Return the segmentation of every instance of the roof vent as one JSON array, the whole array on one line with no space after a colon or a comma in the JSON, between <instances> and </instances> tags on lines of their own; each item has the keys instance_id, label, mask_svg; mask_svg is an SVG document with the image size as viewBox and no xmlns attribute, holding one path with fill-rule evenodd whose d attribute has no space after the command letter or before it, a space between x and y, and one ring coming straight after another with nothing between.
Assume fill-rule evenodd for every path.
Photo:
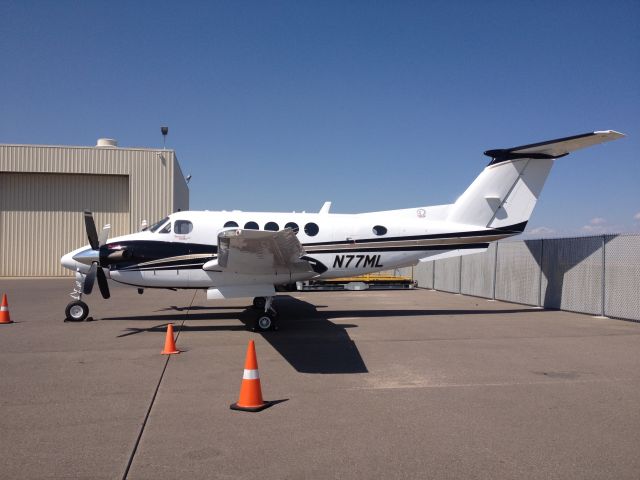
<instances>
[{"instance_id":1,"label":"roof vent","mask_svg":"<svg viewBox=\"0 0 640 480\"><path fill-rule=\"evenodd\" d=\"M110 147L112 148L117 147L117 142L115 139L107 138L99 138L97 141L96 147Z\"/></svg>"}]
</instances>

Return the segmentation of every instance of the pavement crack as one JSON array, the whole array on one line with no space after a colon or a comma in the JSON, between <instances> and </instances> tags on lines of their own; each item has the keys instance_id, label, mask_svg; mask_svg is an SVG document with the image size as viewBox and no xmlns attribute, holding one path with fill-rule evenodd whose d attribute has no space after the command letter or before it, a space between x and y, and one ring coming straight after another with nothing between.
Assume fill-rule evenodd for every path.
<instances>
[{"instance_id":1,"label":"pavement crack","mask_svg":"<svg viewBox=\"0 0 640 480\"><path fill-rule=\"evenodd\" d=\"M146 413L131 453L128 460L122 479L127 480L129 472L140 443L152 409L158 394L159 390L170 360L172 355L168 355L165 360L164 365ZM197 293L196 289L190 303L186 310L185 315L177 329L176 341L178 340L183 326L190 312Z\"/></svg>"}]
</instances>

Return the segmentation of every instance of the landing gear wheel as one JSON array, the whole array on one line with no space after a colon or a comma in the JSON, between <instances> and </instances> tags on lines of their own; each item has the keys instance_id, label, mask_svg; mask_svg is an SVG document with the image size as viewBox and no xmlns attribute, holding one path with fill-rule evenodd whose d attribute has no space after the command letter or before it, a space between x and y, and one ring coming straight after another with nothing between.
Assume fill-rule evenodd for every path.
<instances>
[{"instance_id":1,"label":"landing gear wheel","mask_svg":"<svg viewBox=\"0 0 640 480\"><path fill-rule=\"evenodd\" d=\"M265 313L261 313L256 320L254 330L263 332L271 330L278 330L275 324L275 320L274 315Z\"/></svg>"},{"instance_id":2,"label":"landing gear wheel","mask_svg":"<svg viewBox=\"0 0 640 480\"><path fill-rule=\"evenodd\" d=\"M78 300L69 303L66 307L65 312L66 317L66 321L72 321L77 322L84 321L87 317L89 313L89 308L87 304L82 301Z\"/></svg>"},{"instance_id":3,"label":"landing gear wheel","mask_svg":"<svg viewBox=\"0 0 640 480\"><path fill-rule=\"evenodd\" d=\"M255 297L253 300L253 306L255 309L264 311L266 303L266 301L265 297Z\"/></svg>"}]
</instances>

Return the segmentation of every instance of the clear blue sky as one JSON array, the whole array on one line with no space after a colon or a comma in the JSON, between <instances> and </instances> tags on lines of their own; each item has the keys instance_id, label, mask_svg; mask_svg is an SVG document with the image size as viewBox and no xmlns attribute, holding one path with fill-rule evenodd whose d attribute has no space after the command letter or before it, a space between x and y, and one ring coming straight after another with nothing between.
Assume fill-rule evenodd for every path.
<instances>
[{"instance_id":1,"label":"clear blue sky","mask_svg":"<svg viewBox=\"0 0 640 480\"><path fill-rule=\"evenodd\" d=\"M0 143L93 145L98 137L115 137L122 146L161 147L160 125L169 125L168 146L176 150L185 174L191 173L191 205L192 209L295 210L317 211L325 200L333 200L333 211L347 213L453 202L488 162L481 152L601 129L616 129L629 137L558 160L527 230L546 228L570 234L615 230L640 231L640 1L525 1L230 1L224 2L0 1Z\"/></svg>"}]
</instances>

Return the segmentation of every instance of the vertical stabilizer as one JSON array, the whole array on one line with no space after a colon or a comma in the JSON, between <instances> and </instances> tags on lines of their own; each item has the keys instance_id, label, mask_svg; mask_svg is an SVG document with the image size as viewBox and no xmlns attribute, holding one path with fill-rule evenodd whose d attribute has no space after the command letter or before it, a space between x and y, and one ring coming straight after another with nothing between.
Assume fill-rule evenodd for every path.
<instances>
[{"instance_id":1,"label":"vertical stabilizer","mask_svg":"<svg viewBox=\"0 0 640 480\"><path fill-rule=\"evenodd\" d=\"M524 158L488 166L484 170L453 205L449 214L448 220L453 222L495 228L519 224L529 219L547 177L553 164L554 159L532 159Z\"/></svg>"},{"instance_id":2,"label":"vertical stabilizer","mask_svg":"<svg viewBox=\"0 0 640 480\"><path fill-rule=\"evenodd\" d=\"M491 228L501 228L524 224L529 220L555 159L568 155L572 151L624 137L621 133L609 130L590 133L506 149L487 150L484 154L493 158L491 162L451 207L447 221Z\"/></svg>"}]
</instances>

